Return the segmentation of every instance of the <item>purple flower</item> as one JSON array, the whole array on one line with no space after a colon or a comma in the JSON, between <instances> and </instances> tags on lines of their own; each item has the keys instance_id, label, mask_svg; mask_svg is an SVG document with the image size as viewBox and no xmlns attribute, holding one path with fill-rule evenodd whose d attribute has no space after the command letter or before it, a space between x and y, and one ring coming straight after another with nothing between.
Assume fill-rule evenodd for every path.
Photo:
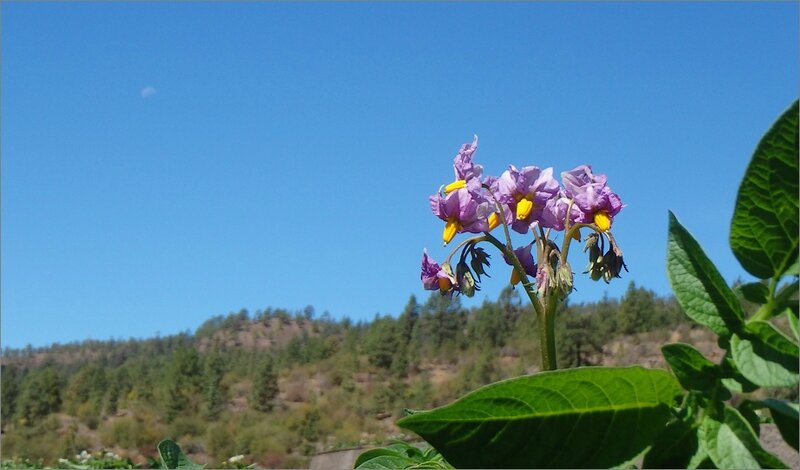
<instances>
[{"instance_id":1,"label":"purple flower","mask_svg":"<svg viewBox=\"0 0 800 470\"><path fill-rule=\"evenodd\" d=\"M552 176L553 171L551 167L542 170L534 166L525 167L519 170L511 164L508 169L504 172L496 182L496 195L500 203L507 205L513 215L511 225L514 230L523 234L527 232L530 226L540 220L543 211L548 201L558 196L559 185Z\"/></svg>"},{"instance_id":2,"label":"purple flower","mask_svg":"<svg viewBox=\"0 0 800 470\"><path fill-rule=\"evenodd\" d=\"M618 214L624 206L618 195L611 190L606 184L606 175L593 175L590 165L582 165L570 171L561 174L567 196L573 198L575 207L579 208L580 214L575 221L579 223L594 224L602 231L608 230L611 226L614 216Z\"/></svg>"},{"instance_id":3,"label":"purple flower","mask_svg":"<svg viewBox=\"0 0 800 470\"><path fill-rule=\"evenodd\" d=\"M426 290L440 290L440 292L445 293L451 290L455 283L455 279L449 274L436 262L429 257L425 249L423 253L422 264L421 279Z\"/></svg>"},{"instance_id":4,"label":"purple flower","mask_svg":"<svg viewBox=\"0 0 800 470\"><path fill-rule=\"evenodd\" d=\"M483 167L473 163L473 155L477 149L478 141L477 135L475 135L472 144L464 143L454 159L454 166L455 181L447 185L444 189L445 195L461 188L467 188L473 192L480 192L481 184L480 178L483 171Z\"/></svg>"},{"instance_id":5,"label":"purple flower","mask_svg":"<svg viewBox=\"0 0 800 470\"><path fill-rule=\"evenodd\" d=\"M489 202L479 194L472 193L467 188L461 188L445 196L438 194L429 197L431 208L435 215L446 222L443 237L445 245L451 241L456 233L470 232L475 233L481 233L489 230L488 217L491 212Z\"/></svg>"},{"instance_id":6,"label":"purple flower","mask_svg":"<svg viewBox=\"0 0 800 470\"><path fill-rule=\"evenodd\" d=\"M566 213L570 203L570 199L563 196L555 198L548 201L542 214L541 221L543 227L560 231L565 229ZM581 211L574 203L570 211L570 225L574 224L584 216Z\"/></svg>"},{"instance_id":7,"label":"purple flower","mask_svg":"<svg viewBox=\"0 0 800 470\"><path fill-rule=\"evenodd\" d=\"M591 165L581 165L567 172L562 172L561 175L565 189L566 197L571 198L584 187L588 184L594 183L604 185L606 184L606 175L593 175Z\"/></svg>"},{"instance_id":8,"label":"purple flower","mask_svg":"<svg viewBox=\"0 0 800 470\"><path fill-rule=\"evenodd\" d=\"M528 276L535 277L537 276L537 266L533 258L532 251L533 243L513 250ZM515 286L521 280L515 268L512 272L510 283ZM504 256L506 263L513 266L510 260Z\"/></svg>"}]
</instances>

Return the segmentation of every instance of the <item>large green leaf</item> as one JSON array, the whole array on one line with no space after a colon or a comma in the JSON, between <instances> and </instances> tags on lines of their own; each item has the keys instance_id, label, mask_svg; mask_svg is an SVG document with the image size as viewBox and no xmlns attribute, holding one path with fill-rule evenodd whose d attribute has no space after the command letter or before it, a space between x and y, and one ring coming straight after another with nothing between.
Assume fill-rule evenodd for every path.
<instances>
[{"instance_id":1,"label":"large green leaf","mask_svg":"<svg viewBox=\"0 0 800 470\"><path fill-rule=\"evenodd\" d=\"M798 133L798 101L782 114L760 141L754 153L738 192L730 233L730 243L736 257L744 268L754 276L765 279L784 274L798 259Z\"/></svg>"},{"instance_id":2,"label":"large green leaf","mask_svg":"<svg viewBox=\"0 0 800 470\"><path fill-rule=\"evenodd\" d=\"M645 369L640 367L618 368L589 367L540 373L499 382L479 389L446 406L429 411L416 413L400 420L397 425L415 432L441 452L445 459L458 468L501 468L610 467L634 457L649 445L669 418L670 406L681 391L675 379L666 371Z\"/></svg>"},{"instance_id":3,"label":"large green leaf","mask_svg":"<svg viewBox=\"0 0 800 470\"><path fill-rule=\"evenodd\" d=\"M800 439L798 430L800 423L799 419L800 411L798 404L776 399L766 399L761 402L769 408L774 421L785 441L797 451Z\"/></svg>"},{"instance_id":4,"label":"large green leaf","mask_svg":"<svg viewBox=\"0 0 800 470\"><path fill-rule=\"evenodd\" d=\"M699 390L704 391L711 390L717 383L721 375L720 368L705 357L693 347L684 343L673 343L662 346L661 349L665 359L672 369L682 386L688 390Z\"/></svg>"},{"instance_id":5,"label":"large green leaf","mask_svg":"<svg viewBox=\"0 0 800 470\"><path fill-rule=\"evenodd\" d=\"M789 468L782 461L762 448L757 436L748 423L736 409L726 406L721 420L708 416L703 419L698 434L698 438L714 464L719 468L734 468L739 469L762 468Z\"/></svg>"},{"instance_id":6,"label":"large green leaf","mask_svg":"<svg viewBox=\"0 0 800 470\"><path fill-rule=\"evenodd\" d=\"M799 376L798 353L798 346L769 323L761 321L748 323L746 332L741 335L733 335L730 342L732 357L739 372L750 381L762 387L772 387L793 386L797 385Z\"/></svg>"},{"instance_id":7,"label":"large green leaf","mask_svg":"<svg viewBox=\"0 0 800 470\"><path fill-rule=\"evenodd\" d=\"M741 326L744 316L740 303L714 265L707 257L698 243L678 221L672 212L669 212L669 228L667 266L668 277L678 302L689 317L706 326L722 337L729 337L731 333L737 331Z\"/></svg>"},{"instance_id":8,"label":"large green leaf","mask_svg":"<svg viewBox=\"0 0 800 470\"><path fill-rule=\"evenodd\" d=\"M687 468L693 456L697 455L698 449L697 426L680 420L673 420L664 427L645 456L643 462L643 468Z\"/></svg>"},{"instance_id":9,"label":"large green leaf","mask_svg":"<svg viewBox=\"0 0 800 470\"><path fill-rule=\"evenodd\" d=\"M162 461L163 468L172 469L202 469L206 466L191 462L181 450L177 443L171 440L167 439L161 441L157 446L158 451Z\"/></svg>"}]
</instances>

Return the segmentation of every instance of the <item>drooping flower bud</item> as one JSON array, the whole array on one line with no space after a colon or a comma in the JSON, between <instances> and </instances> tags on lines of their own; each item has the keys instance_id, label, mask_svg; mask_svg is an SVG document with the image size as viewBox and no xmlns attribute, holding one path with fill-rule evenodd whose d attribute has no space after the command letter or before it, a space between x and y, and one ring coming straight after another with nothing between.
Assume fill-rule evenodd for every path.
<instances>
[{"instance_id":1,"label":"drooping flower bud","mask_svg":"<svg viewBox=\"0 0 800 470\"><path fill-rule=\"evenodd\" d=\"M463 260L457 264L456 271L456 277L458 284L459 291L468 297L473 297L476 291L481 289L477 285L467 265Z\"/></svg>"}]
</instances>

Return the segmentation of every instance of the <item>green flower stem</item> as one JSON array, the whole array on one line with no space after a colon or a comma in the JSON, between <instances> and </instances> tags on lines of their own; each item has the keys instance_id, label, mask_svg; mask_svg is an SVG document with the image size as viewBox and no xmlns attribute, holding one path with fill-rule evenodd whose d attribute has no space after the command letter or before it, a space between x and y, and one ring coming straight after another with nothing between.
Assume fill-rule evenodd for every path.
<instances>
[{"instance_id":1,"label":"green flower stem","mask_svg":"<svg viewBox=\"0 0 800 470\"><path fill-rule=\"evenodd\" d=\"M445 261L449 263L453 255L461 248L466 245L470 243L478 243L486 240L486 236L476 236L478 237L473 237L465 240L458 244L451 252L447 257Z\"/></svg>"},{"instance_id":2,"label":"green flower stem","mask_svg":"<svg viewBox=\"0 0 800 470\"><path fill-rule=\"evenodd\" d=\"M552 310L548 316L546 311L547 307L542 305L541 300L537 294L532 283L530 282L524 269L513 251L506 246L499 240L489 233L485 233L486 241L491 243L506 256L521 279L521 283L533 306L537 316L539 328L539 335L541 355L541 369L544 371L556 369L554 322L555 306L558 302L553 302L554 298L548 303L553 305L550 309Z\"/></svg>"},{"instance_id":3,"label":"green flower stem","mask_svg":"<svg viewBox=\"0 0 800 470\"><path fill-rule=\"evenodd\" d=\"M550 295L549 299L543 304L532 284L529 280L524 268L514 252L508 227L504 212L497 199L488 185L483 185L493 199L501 220L506 240L505 245L488 232L484 233L485 239L491 243L505 255L506 259L510 260L520 279L521 283L533 306L538 318L541 358L541 371L556 370L556 366L554 320L556 307L558 303L554 295ZM546 260L548 255L544 232L539 227L541 234L538 245L537 251L539 262Z\"/></svg>"},{"instance_id":4,"label":"green flower stem","mask_svg":"<svg viewBox=\"0 0 800 470\"><path fill-rule=\"evenodd\" d=\"M559 303L557 295L551 294L547 300L544 312L544 318L539 320L540 330L540 340L542 351L542 356L543 370L557 370L557 360L555 338L555 319L557 307Z\"/></svg>"},{"instance_id":5,"label":"green flower stem","mask_svg":"<svg viewBox=\"0 0 800 470\"><path fill-rule=\"evenodd\" d=\"M562 260L566 261L568 256L570 245L574 235L577 232L582 228L587 227L599 234L603 233L593 224L576 224L570 227L568 224L568 219L565 225L564 238L562 242L561 257Z\"/></svg>"}]
</instances>

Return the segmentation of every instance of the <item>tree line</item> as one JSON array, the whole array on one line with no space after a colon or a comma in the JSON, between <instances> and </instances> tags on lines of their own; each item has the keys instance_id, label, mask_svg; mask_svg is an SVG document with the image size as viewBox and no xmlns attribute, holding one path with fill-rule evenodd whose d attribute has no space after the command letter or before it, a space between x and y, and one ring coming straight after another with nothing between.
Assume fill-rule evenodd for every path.
<instances>
[{"instance_id":1,"label":"tree line","mask_svg":"<svg viewBox=\"0 0 800 470\"><path fill-rule=\"evenodd\" d=\"M308 455L322 449L322 440L356 441L356 430L339 437L329 415L336 412L370 430L376 417L400 413L404 406L430 407L476 386L531 368L537 347L535 317L516 291L508 287L494 300L473 308L463 308L458 297L450 299L435 293L421 303L412 296L399 316L377 315L370 321L334 320L326 313L317 317L312 306L298 312L268 308L251 314L245 310L209 319L194 332L141 340L92 341L34 349L5 350L2 368L2 421L5 451L38 452L26 438L45 431L42 426L54 427L53 413L71 415L115 444L147 448L146 439L202 435L199 446L209 453L252 451L260 446L289 454ZM587 365L606 343L616 336L675 326L686 320L675 301L632 283L620 300L605 297L595 302L565 305L558 314L559 362L565 366ZM238 416L247 416L254 423L278 414L287 425L269 446L253 441L231 447L221 430L215 437L210 430L224 428ZM239 333L258 327L270 334L270 347L244 347L235 341ZM435 385L430 378L431 364L444 364L459 371L453 383ZM75 437L59 442L52 454L81 451ZM345 411L326 412L325 392L332 396ZM503 370L499 356L517 357L514 371ZM312 391L310 377L325 381ZM128 410L128 418L116 418L120 410ZM167 434L149 437L149 429Z\"/></svg>"}]
</instances>

